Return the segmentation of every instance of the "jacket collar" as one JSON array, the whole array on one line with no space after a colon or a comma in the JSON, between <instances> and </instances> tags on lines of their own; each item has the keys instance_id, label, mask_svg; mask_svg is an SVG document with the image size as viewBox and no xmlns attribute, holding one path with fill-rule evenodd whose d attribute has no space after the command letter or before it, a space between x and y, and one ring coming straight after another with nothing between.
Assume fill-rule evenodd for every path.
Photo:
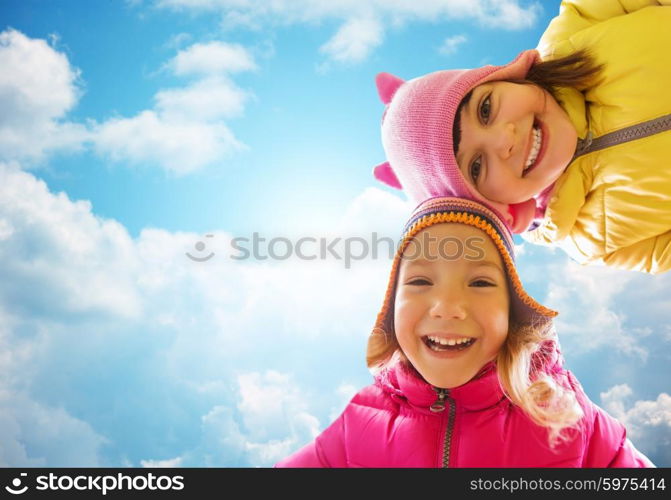
<instances>
[{"instance_id":1,"label":"jacket collar","mask_svg":"<svg viewBox=\"0 0 671 500\"><path fill-rule=\"evenodd\" d=\"M587 119L588 113L584 94L576 89L569 87L559 87L556 92L561 106L567 114L575 128L579 138L584 139L588 133L589 124Z\"/></svg>"},{"instance_id":2,"label":"jacket collar","mask_svg":"<svg viewBox=\"0 0 671 500\"><path fill-rule=\"evenodd\" d=\"M409 362L395 356L384 369L375 376L376 383L393 398L399 400L405 400L413 407L429 412L429 408L438 398L437 389L426 381ZM448 394L456 403L458 408L470 411L476 411L485 409L495 405L506 398L498 376L495 361L490 361L482 367L478 373L468 382L458 387L449 389ZM564 376L563 357L556 336L541 343L532 357L532 369L536 372L542 372L550 376L558 383L568 386Z\"/></svg>"},{"instance_id":3,"label":"jacket collar","mask_svg":"<svg viewBox=\"0 0 671 500\"><path fill-rule=\"evenodd\" d=\"M412 406L429 412L429 408L438 398L437 388L426 382L409 362L398 360L389 365L375 376L376 382L395 399L404 399ZM493 406L505 398L503 391L500 385L496 369L496 365L493 361L486 364L475 377L465 384L448 390L449 397L456 401L457 407L472 411L481 410Z\"/></svg>"}]
</instances>

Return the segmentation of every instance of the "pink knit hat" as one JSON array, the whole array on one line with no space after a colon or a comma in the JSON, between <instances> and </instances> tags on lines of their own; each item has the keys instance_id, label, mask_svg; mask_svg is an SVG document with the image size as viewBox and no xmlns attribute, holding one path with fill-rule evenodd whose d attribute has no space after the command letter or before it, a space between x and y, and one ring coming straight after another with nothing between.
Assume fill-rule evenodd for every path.
<instances>
[{"instance_id":1,"label":"pink knit hat","mask_svg":"<svg viewBox=\"0 0 671 500\"><path fill-rule=\"evenodd\" d=\"M453 149L453 125L457 109L464 96L475 87L488 81L524 78L533 64L540 59L537 50L525 50L506 66L488 66L467 70L441 70L405 82L389 73L378 73L376 80L379 95L383 103L387 105L382 121L382 141L388 161L374 167L374 177L390 186L404 190L409 198L417 204L427 199L438 196L449 196L482 201L499 214L513 232L522 232L527 228L535 213L535 199L513 205L497 203L485 198L469 185L459 169Z\"/></svg>"}]
</instances>

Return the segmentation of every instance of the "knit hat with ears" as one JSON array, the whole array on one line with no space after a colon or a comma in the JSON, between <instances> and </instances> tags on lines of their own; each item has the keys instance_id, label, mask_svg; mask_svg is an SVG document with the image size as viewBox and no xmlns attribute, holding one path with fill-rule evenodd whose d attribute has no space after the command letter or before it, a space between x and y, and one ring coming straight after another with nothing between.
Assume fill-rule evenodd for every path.
<instances>
[{"instance_id":1,"label":"knit hat with ears","mask_svg":"<svg viewBox=\"0 0 671 500\"><path fill-rule=\"evenodd\" d=\"M410 242L420 231L437 224L450 222L463 224L479 228L490 237L500 255L505 268L509 289L511 310L516 321L520 326L528 325L539 328L551 327L552 318L558 313L542 305L529 296L523 287L514 263L514 247L512 235L506 225L494 211L482 203L461 198L447 197L437 197L425 201L415 209L405 226L402 238L394 258L383 305L377 317L376 323L371 335L384 335L388 343L393 342L394 334L393 321L396 286L403 253ZM551 340L549 350L557 347Z\"/></svg>"},{"instance_id":2,"label":"knit hat with ears","mask_svg":"<svg viewBox=\"0 0 671 500\"><path fill-rule=\"evenodd\" d=\"M382 120L382 141L388 161L374 167L374 177L390 186L403 190L415 204L436 196L450 196L485 201L484 197L469 185L459 169L453 149L453 124L458 106L467 93L480 84L491 81L524 78L534 63L541 59L536 50L526 50L518 55L511 63L503 66L488 66L467 70L441 70L405 82L389 73L378 73L376 80L379 95L383 103L387 105ZM510 205L487 201L515 233L524 232L535 216L536 201L532 199L522 203Z\"/></svg>"}]
</instances>

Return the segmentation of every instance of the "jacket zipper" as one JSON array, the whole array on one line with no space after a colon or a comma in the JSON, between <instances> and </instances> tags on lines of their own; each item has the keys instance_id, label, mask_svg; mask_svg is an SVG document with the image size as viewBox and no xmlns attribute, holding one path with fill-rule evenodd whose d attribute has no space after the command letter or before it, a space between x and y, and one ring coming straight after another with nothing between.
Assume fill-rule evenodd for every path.
<instances>
[{"instance_id":1,"label":"jacket zipper","mask_svg":"<svg viewBox=\"0 0 671 500\"><path fill-rule=\"evenodd\" d=\"M441 388L434 388L438 394L438 398L430 407L430 411L437 413L441 412L445 410L445 404L447 399L449 407L448 421L444 440L443 457L442 468L449 468L450 451L456 411L456 403L453 399L449 397L449 390Z\"/></svg>"},{"instance_id":2,"label":"jacket zipper","mask_svg":"<svg viewBox=\"0 0 671 500\"><path fill-rule=\"evenodd\" d=\"M576 151L572 160L574 160L580 156L619 144L650 136L666 130L671 129L671 113L664 116L628 127L609 133L594 139L591 130L584 139L578 139Z\"/></svg>"}]
</instances>

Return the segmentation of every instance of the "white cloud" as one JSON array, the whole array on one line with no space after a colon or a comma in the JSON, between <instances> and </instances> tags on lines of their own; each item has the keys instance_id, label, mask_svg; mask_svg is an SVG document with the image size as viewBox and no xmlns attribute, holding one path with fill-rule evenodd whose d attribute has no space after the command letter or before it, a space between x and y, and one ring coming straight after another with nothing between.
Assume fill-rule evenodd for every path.
<instances>
[{"instance_id":1,"label":"white cloud","mask_svg":"<svg viewBox=\"0 0 671 500\"><path fill-rule=\"evenodd\" d=\"M150 110L145 110L135 117L129 118L114 118L103 123L96 128L95 139L95 148L100 154L105 155L115 161L136 164L146 163L158 165L176 174L187 174L223 158L235 151L246 147L236 139L228 127L222 123L206 123L195 121L183 121L166 119L160 114Z\"/></svg>"},{"instance_id":2,"label":"white cloud","mask_svg":"<svg viewBox=\"0 0 671 500\"><path fill-rule=\"evenodd\" d=\"M48 152L59 150L78 150L88 135L85 127L62 120L77 102L82 92L79 70L71 66L66 55L56 50L43 39L32 39L13 29L0 32L0 108L0 160L18 159L40 162Z\"/></svg>"},{"instance_id":3,"label":"white cloud","mask_svg":"<svg viewBox=\"0 0 671 500\"><path fill-rule=\"evenodd\" d=\"M600 398L605 408L609 413L620 421L624 421L626 418L625 404L625 399L632 395L633 393L632 389L626 384L621 384L612 387L607 391L600 394Z\"/></svg>"},{"instance_id":4,"label":"white cloud","mask_svg":"<svg viewBox=\"0 0 671 500\"><path fill-rule=\"evenodd\" d=\"M145 466L179 465L270 465L313 437L323 424L316 415L326 416L333 403L326 401L320 411L287 370L334 355L331 349L315 349L310 358L286 365L286 357L320 338L332 341L335 347L352 342L363 345L384 291L390 262L380 259L346 271L342 261L314 261L259 262L230 260L230 235L215 230L207 248L217 254L210 262L196 263L184 256L203 235L146 229L134 240L118 222L94 216L90 203L50 192L44 183L18 167L0 167L0 218L2 230L0 281L0 392L4 391L0 455L7 465L39 465L139 463ZM376 227L381 209L400 212L401 200L372 189L361 196L343 217L356 217L362 229ZM165 440L151 434L169 431L176 454L161 459L164 448L134 448ZM203 443L194 448L192 441L177 441L179 433L191 435L201 416ZM64 439L60 440L39 426L54 418ZM76 433L82 437L76 446L63 444ZM334 323L333 310L345 310L349 313ZM180 398L198 402L193 406L178 403ZM133 416L134 426L129 429L124 419ZM109 456L110 450L124 451L122 456ZM104 439L96 429L105 428ZM269 368L284 363L283 369Z\"/></svg>"},{"instance_id":5,"label":"white cloud","mask_svg":"<svg viewBox=\"0 0 671 500\"><path fill-rule=\"evenodd\" d=\"M307 407L306 398L288 375L270 370L263 373L257 372L242 373L238 376L236 402L235 406L216 405L201 418L201 436L198 445L187 451L178 459L180 464L216 466L228 465L269 467L288 455L298 447L314 439L320 431L320 425L318 419L306 411Z\"/></svg>"},{"instance_id":6,"label":"white cloud","mask_svg":"<svg viewBox=\"0 0 671 500\"><path fill-rule=\"evenodd\" d=\"M332 59L339 62L359 62L367 58L371 51L382 43L383 34L381 22L370 18L356 19L349 19L349 20L339 28L338 32L325 44L320 49L321 52L326 54Z\"/></svg>"},{"instance_id":7,"label":"white cloud","mask_svg":"<svg viewBox=\"0 0 671 500\"><path fill-rule=\"evenodd\" d=\"M627 407L626 402L633 394L632 388L625 384L613 387L600 395L605 408L610 413L624 424L630 439L638 449L644 453L652 460L658 464L668 464L671 460L671 396L666 393L660 393L656 400L639 400L634 402L633 406Z\"/></svg>"},{"instance_id":8,"label":"white cloud","mask_svg":"<svg viewBox=\"0 0 671 500\"><path fill-rule=\"evenodd\" d=\"M185 86L160 90L154 95L155 106L132 117L118 117L112 118L94 127L93 143L97 152L117 162L127 162L131 164L155 164L177 175L187 174L209 165L222 162L233 153L246 149L245 145L237 139L226 123L226 119L242 115L246 102L254 95L237 87L225 74L256 69L255 61L243 46L219 42L213 42L206 44L195 44L180 52L166 66L179 76L197 76L198 78Z\"/></svg>"},{"instance_id":9,"label":"white cloud","mask_svg":"<svg viewBox=\"0 0 671 500\"><path fill-rule=\"evenodd\" d=\"M182 32L173 35L165 42L164 47L171 49L177 49L181 47L185 44L190 42L193 38L193 34Z\"/></svg>"},{"instance_id":10,"label":"white cloud","mask_svg":"<svg viewBox=\"0 0 671 500\"><path fill-rule=\"evenodd\" d=\"M211 77L206 79L200 80L187 87L159 91L155 96L157 115L161 116L165 122L178 123L185 120L196 121L200 123L206 123L241 115L249 95L237 87L227 79L215 77Z\"/></svg>"},{"instance_id":11,"label":"white cloud","mask_svg":"<svg viewBox=\"0 0 671 500\"><path fill-rule=\"evenodd\" d=\"M435 22L447 19L468 20L487 27L506 30L526 29L534 25L541 11L540 3L534 3L523 7L518 0L481 0L465 2L460 0L393 0L389 1L371 0L278 0L271 2L254 2L246 0L156 0L156 6L179 11L190 10L197 12L219 12L222 16L224 26L243 26L258 30L263 25L288 25L298 23L314 24L327 20L335 20L343 23L329 41L322 45L321 49L332 61L349 63L362 61L379 45L384 37L384 26L400 26L413 22Z\"/></svg>"},{"instance_id":12,"label":"white cloud","mask_svg":"<svg viewBox=\"0 0 671 500\"><path fill-rule=\"evenodd\" d=\"M341 234L370 234L375 231L382 236L386 236L397 239L401 236L403 226L412 212L414 204L384 190L374 187L368 187L350 203L335 227L335 231ZM384 213L384 217L379 216Z\"/></svg>"},{"instance_id":13,"label":"white cloud","mask_svg":"<svg viewBox=\"0 0 671 500\"><path fill-rule=\"evenodd\" d=\"M37 402L21 391L12 392L0 382L0 467L44 467L54 464L64 467L97 467L102 465L100 458L100 448L108 443L107 439L99 434L87 423L72 416L64 409Z\"/></svg>"},{"instance_id":14,"label":"white cloud","mask_svg":"<svg viewBox=\"0 0 671 500\"><path fill-rule=\"evenodd\" d=\"M3 124L9 121L31 119L49 120L60 117L72 108L78 99L79 90L76 86L80 71L70 66L67 56L54 50L45 40L29 38L15 30L9 29L0 33L0 63L5 70L0 75L0 89L3 99L3 112L0 118Z\"/></svg>"},{"instance_id":15,"label":"white cloud","mask_svg":"<svg viewBox=\"0 0 671 500\"><path fill-rule=\"evenodd\" d=\"M0 288L0 298L14 311L19 312L25 307L31 314L60 315L92 314L132 318L140 313L140 304L134 281L138 262L134 254L133 244L125 229L117 221L96 219L91 213L91 204L87 201L72 201L63 193L51 194L46 185L28 173L0 164L0 219L5 221L4 226L13 228L11 234L0 246L0 257L5 263L0 271L1 281L16 285Z\"/></svg>"},{"instance_id":16,"label":"white cloud","mask_svg":"<svg viewBox=\"0 0 671 500\"><path fill-rule=\"evenodd\" d=\"M567 259L562 263L548 266L544 275L550 277L547 305L560 313L556 321L557 330L564 346L570 345L572 351L577 354L592 351L607 346L612 349L638 356L645 360L649 353L639 342L641 335L647 332L643 329L638 329L627 326L627 314L616 306L616 299L631 288L632 281L638 278L634 273L603 267L585 267Z\"/></svg>"},{"instance_id":17,"label":"white cloud","mask_svg":"<svg viewBox=\"0 0 671 500\"><path fill-rule=\"evenodd\" d=\"M169 64L177 76L193 75L218 75L258 69L256 64L246 48L238 44L233 44L216 41L208 43L197 43L179 52Z\"/></svg>"},{"instance_id":18,"label":"white cloud","mask_svg":"<svg viewBox=\"0 0 671 500\"><path fill-rule=\"evenodd\" d=\"M451 55L456 53L459 49L467 40L466 36L460 35L454 35L456 36L449 37L445 39L439 49L438 49L441 54L447 55Z\"/></svg>"},{"instance_id":19,"label":"white cloud","mask_svg":"<svg viewBox=\"0 0 671 500\"><path fill-rule=\"evenodd\" d=\"M288 452L288 448L298 443L303 443L315 438L319 432L319 420L307 411L308 407L305 397L300 392L291 378L287 375L272 371L268 371L262 374L257 372L243 374L238 377L240 400L237 406L240 412L249 442L247 448L259 457L263 463L274 462L282 458Z\"/></svg>"},{"instance_id":20,"label":"white cloud","mask_svg":"<svg viewBox=\"0 0 671 500\"><path fill-rule=\"evenodd\" d=\"M161 460L141 460L141 466L145 468L172 468L181 466L183 461L182 457L174 457L176 458Z\"/></svg>"},{"instance_id":21,"label":"white cloud","mask_svg":"<svg viewBox=\"0 0 671 500\"><path fill-rule=\"evenodd\" d=\"M253 59L243 46L218 42L193 45L181 51L166 65L178 75L198 77L181 87L160 89L154 96L155 106L130 117L114 117L100 123L89 119L86 125L65 121L65 116L76 104L81 94L80 71L71 66L66 55L39 39L32 39L17 31L10 29L0 33L0 107L3 111L0 121L0 161L38 162L54 151L63 150L75 151L91 146L99 154L118 162L159 166L179 176L222 161L232 154L246 148L235 136L226 123L226 119L241 116L252 94L236 86L227 75L257 68Z\"/></svg>"}]
</instances>

